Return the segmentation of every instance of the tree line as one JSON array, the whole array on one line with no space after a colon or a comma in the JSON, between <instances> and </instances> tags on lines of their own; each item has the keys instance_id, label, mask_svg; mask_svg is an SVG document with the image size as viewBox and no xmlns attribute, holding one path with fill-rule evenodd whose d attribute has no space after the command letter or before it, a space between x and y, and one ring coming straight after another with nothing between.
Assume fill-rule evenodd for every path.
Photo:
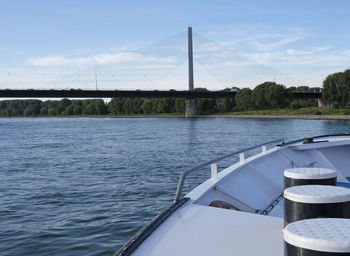
<instances>
[{"instance_id":1,"label":"tree line","mask_svg":"<svg viewBox=\"0 0 350 256\"><path fill-rule=\"evenodd\" d=\"M43 116L54 116L99 115L97 116L106 115L131 115L154 114L185 114L185 99L179 98L162 98L158 99L148 98L115 98L107 103L100 99L76 100L63 99L61 100L49 100L45 101L37 100L10 100L0 101L0 116L5 117L20 117ZM232 111L234 104L234 99L198 99L197 103L198 105L199 114L212 114L220 112L227 112Z\"/></svg>"},{"instance_id":2,"label":"tree line","mask_svg":"<svg viewBox=\"0 0 350 256\"><path fill-rule=\"evenodd\" d=\"M317 87L313 88L307 87L309 86L291 87L287 88L283 85L272 82L264 82L264 83L257 85L253 90L249 88L244 88L238 91L235 97L235 101L237 105L236 110L259 110L272 109L285 108L287 107L295 109L305 107L310 107L317 106L317 100L313 99L293 99L293 92L298 91L319 91L322 89Z\"/></svg>"},{"instance_id":3,"label":"tree line","mask_svg":"<svg viewBox=\"0 0 350 256\"><path fill-rule=\"evenodd\" d=\"M161 98L157 99L151 98L115 98L107 103L100 99L74 100L65 99L41 101L42 100L10 100L0 101L0 116L5 117L10 117L53 116L95 115L113 115L120 116L124 115L161 114L185 114L185 99L181 98ZM252 90L246 88L238 91L235 98L203 98L197 99L198 114L210 114L223 113L243 110L276 108L281 108L286 106L291 103L296 104L296 107L314 105L314 102L301 101L297 103L291 100L291 91L280 85L273 83L265 83ZM196 90L205 90L203 87Z\"/></svg>"}]
</instances>

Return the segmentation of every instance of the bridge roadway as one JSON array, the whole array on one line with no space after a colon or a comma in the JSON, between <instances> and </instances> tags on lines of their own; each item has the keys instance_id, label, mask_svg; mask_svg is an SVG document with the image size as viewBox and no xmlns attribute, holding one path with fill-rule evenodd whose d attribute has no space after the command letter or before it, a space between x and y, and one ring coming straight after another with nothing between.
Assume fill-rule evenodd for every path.
<instances>
[{"instance_id":1,"label":"bridge roadway","mask_svg":"<svg viewBox=\"0 0 350 256\"><path fill-rule=\"evenodd\" d=\"M237 92L233 91L176 91L178 90L162 91L154 90L150 91L138 90L134 91L120 90L54 90L12 90L6 89L4 90L0 90L0 98L123 98L127 97L134 98L189 98L187 99L196 98L227 98L234 97ZM301 92L293 92L293 98L310 99L318 99L322 97L322 92L308 92L305 91Z\"/></svg>"}]
</instances>

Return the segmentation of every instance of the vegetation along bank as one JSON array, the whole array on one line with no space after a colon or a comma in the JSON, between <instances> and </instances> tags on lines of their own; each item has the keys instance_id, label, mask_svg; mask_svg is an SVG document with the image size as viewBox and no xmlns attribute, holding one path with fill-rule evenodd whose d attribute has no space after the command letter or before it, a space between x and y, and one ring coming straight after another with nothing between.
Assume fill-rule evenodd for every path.
<instances>
[{"instance_id":1,"label":"vegetation along bank","mask_svg":"<svg viewBox=\"0 0 350 256\"><path fill-rule=\"evenodd\" d=\"M332 74L327 77L324 82L322 92L323 100L330 107L327 109L317 109L317 100L313 99L293 99L292 91L313 91L322 89L320 88L311 88L304 86L287 88L283 85L272 82L266 82L256 86L253 90L245 88L239 90L234 98L207 98L197 99L198 115L211 115L228 113L236 115L260 115L264 116L271 115L350 115L350 70L345 71ZM179 98L163 98L159 99L143 98L115 98L107 103L100 99L76 100L63 99L58 101L52 100L43 101L39 100L10 100L0 101L0 117L24 117L47 116L105 116L158 115L170 114L181 115L185 113L185 99ZM207 90L204 88L198 88L195 90ZM232 90L228 88L224 90Z\"/></svg>"}]
</instances>

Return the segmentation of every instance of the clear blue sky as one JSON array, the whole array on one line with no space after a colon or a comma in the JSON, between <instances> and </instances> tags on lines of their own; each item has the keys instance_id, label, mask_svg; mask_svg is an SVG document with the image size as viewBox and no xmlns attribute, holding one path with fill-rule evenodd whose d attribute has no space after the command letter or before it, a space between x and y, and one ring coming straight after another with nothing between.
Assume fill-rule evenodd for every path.
<instances>
[{"instance_id":1,"label":"clear blue sky","mask_svg":"<svg viewBox=\"0 0 350 256\"><path fill-rule=\"evenodd\" d=\"M236 1L230 0L202 1L153 1L61 0L57 1L39 0L2 0L0 8L0 87L21 83L29 86L34 83L47 81L70 71L93 64L98 57L139 48L148 44L184 31L189 25L197 32L279 70L313 85L319 85L328 73L350 68L350 1L345 0L325 1L320 0L270 1Z\"/></svg>"}]
</instances>

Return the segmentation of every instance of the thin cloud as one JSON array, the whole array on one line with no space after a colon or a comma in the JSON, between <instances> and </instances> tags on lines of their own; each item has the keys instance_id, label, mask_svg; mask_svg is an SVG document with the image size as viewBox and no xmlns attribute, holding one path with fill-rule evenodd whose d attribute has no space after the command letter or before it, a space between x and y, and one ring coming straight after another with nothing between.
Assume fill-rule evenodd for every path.
<instances>
[{"instance_id":1,"label":"thin cloud","mask_svg":"<svg viewBox=\"0 0 350 256\"><path fill-rule=\"evenodd\" d=\"M51 56L39 58L33 58L28 61L31 65L36 66L67 66L67 65L71 66L94 65L125 63L132 62L136 65L142 63L148 62L165 63L175 63L177 62L176 58L172 56L168 57L164 57L160 58L155 56L149 56L138 53L129 52L131 53L112 54L106 53L100 54L88 57L71 57L71 58L64 56Z\"/></svg>"},{"instance_id":2,"label":"thin cloud","mask_svg":"<svg viewBox=\"0 0 350 256\"><path fill-rule=\"evenodd\" d=\"M266 43L254 42L253 44L257 50L264 51L274 50L274 49L283 47L290 44L300 40L304 37L300 36L293 36L291 37L287 37L274 42Z\"/></svg>"},{"instance_id":3,"label":"thin cloud","mask_svg":"<svg viewBox=\"0 0 350 256\"><path fill-rule=\"evenodd\" d=\"M297 27L291 28L272 27L261 24L236 24L238 25L224 27L224 29L220 28L213 28L210 32L204 33L210 37L219 38L221 37L226 39L224 44L231 45L235 46L235 45L239 46L243 43L245 43L245 47L249 45L253 50L264 51L274 50L285 46L300 40L308 36L308 33L302 29ZM232 38L228 42L227 38Z\"/></svg>"},{"instance_id":4,"label":"thin cloud","mask_svg":"<svg viewBox=\"0 0 350 256\"><path fill-rule=\"evenodd\" d=\"M339 51L323 53L320 51L314 51L313 54L305 54L305 50L303 55L302 53L303 51L298 52L301 54L291 54L284 51L276 51L270 52L256 53L246 54L251 58L257 60L263 63L269 65L274 66L289 65L287 66L296 65L300 66L331 67L338 67L349 66L350 61L350 50L343 50Z\"/></svg>"},{"instance_id":5,"label":"thin cloud","mask_svg":"<svg viewBox=\"0 0 350 256\"><path fill-rule=\"evenodd\" d=\"M288 49L287 48L286 53L290 55L310 55L315 54L321 52L327 51L330 48L327 46L323 46L325 47L316 47L310 50L304 50Z\"/></svg>"}]
</instances>

